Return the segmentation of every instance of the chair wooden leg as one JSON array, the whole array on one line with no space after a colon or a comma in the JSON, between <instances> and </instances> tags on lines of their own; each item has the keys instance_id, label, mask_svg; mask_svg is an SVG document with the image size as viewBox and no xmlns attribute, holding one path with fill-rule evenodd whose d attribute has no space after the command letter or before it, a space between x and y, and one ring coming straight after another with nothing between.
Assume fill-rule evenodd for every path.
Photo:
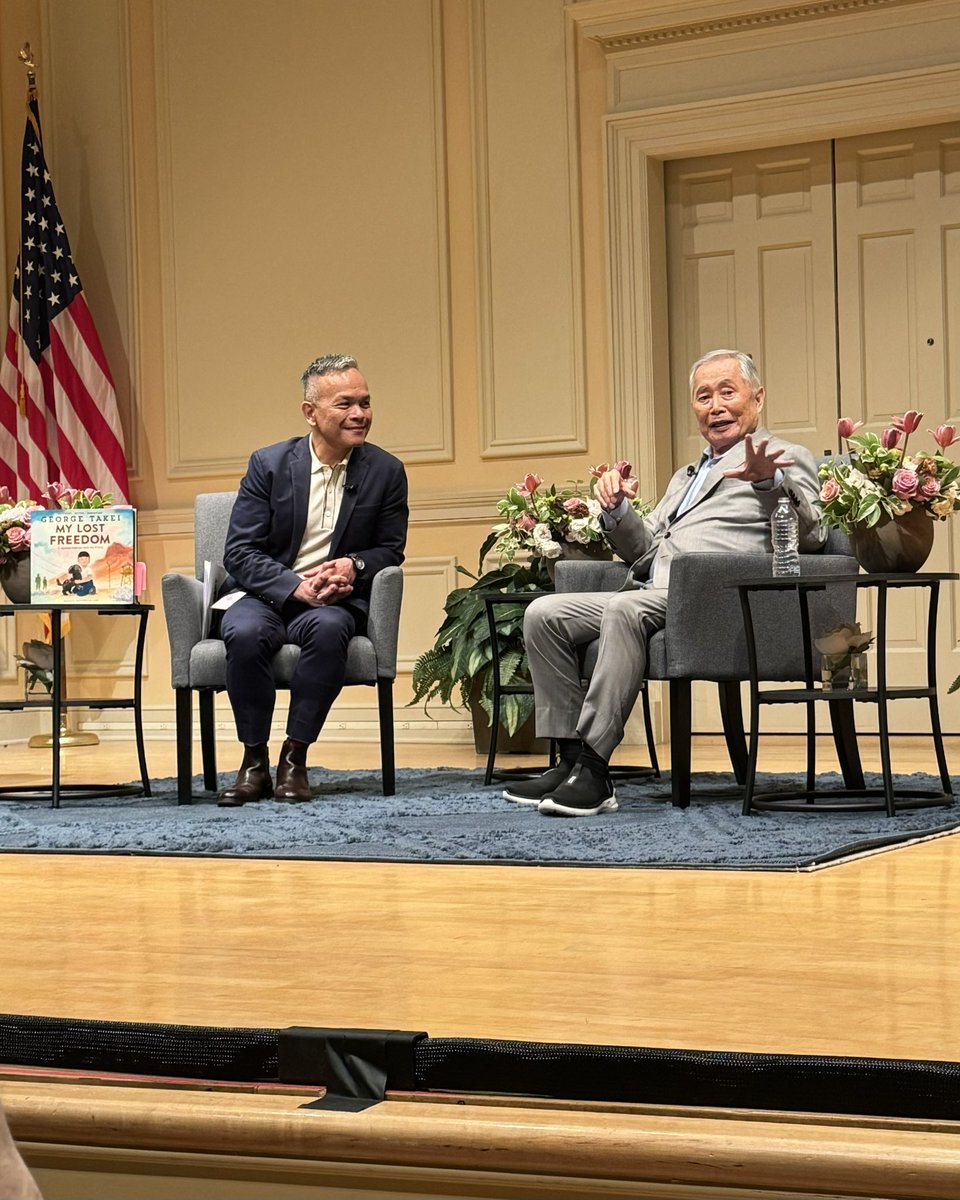
<instances>
[{"instance_id":1,"label":"chair wooden leg","mask_svg":"<svg viewBox=\"0 0 960 1200\"><path fill-rule=\"evenodd\" d=\"M748 766L748 758L743 719L741 688L739 681L724 681L718 683L719 700L723 730L729 757L738 784L743 785L746 781Z\"/></svg>"},{"instance_id":2,"label":"chair wooden leg","mask_svg":"<svg viewBox=\"0 0 960 1200\"><path fill-rule=\"evenodd\" d=\"M204 788L209 791L217 791L218 783L216 752L214 689L203 689L198 692L199 701L200 731Z\"/></svg>"},{"instance_id":3,"label":"chair wooden leg","mask_svg":"<svg viewBox=\"0 0 960 1200\"><path fill-rule=\"evenodd\" d=\"M836 751L845 787L849 790L864 790L865 784L859 751L852 703L836 701L828 704Z\"/></svg>"},{"instance_id":4,"label":"chair wooden leg","mask_svg":"<svg viewBox=\"0 0 960 1200\"><path fill-rule=\"evenodd\" d=\"M642 711L649 758L655 778L660 778L661 774L657 756L651 716L649 694L649 683L645 682L641 691Z\"/></svg>"},{"instance_id":5,"label":"chair wooden leg","mask_svg":"<svg viewBox=\"0 0 960 1200\"><path fill-rule=\"evenodd\" d=\"M393 680L380 678L377 683L381 755L382 788L384 797L395 795L395 755L394 732L393 691Z\"/></svg>"},{"instance_id":6,"label":"chair wooden leg","mask_svg":"<svg viewBox=\"0 0 960 1200\"><path fill-rule=\"evenodd\" d=\"M192 802L192 693L190 688L175 688L176 747L177 765L177 792L178 804L188 804Z\"/></svg>"},{"instance_id":7,"label":"chair wooden leg","mask_svg":"<svg viewBox=\"0 0 960 1200\"><path fill-rule=\"evenodd\" d=\"M671 750L671 802L675 807L686 808L690 802L691 760L691 681L686 679L669 680L669 695Z\"/></svg>"}]
</instances>

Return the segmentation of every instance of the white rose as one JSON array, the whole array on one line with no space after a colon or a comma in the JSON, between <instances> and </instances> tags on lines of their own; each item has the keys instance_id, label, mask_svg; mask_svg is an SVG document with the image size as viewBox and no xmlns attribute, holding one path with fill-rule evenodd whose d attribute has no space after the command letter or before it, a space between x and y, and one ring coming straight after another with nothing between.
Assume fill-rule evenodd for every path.
<instances>
[{"instance_id":1,"label":"white rose","mask_svg":"<svg viewBox=\"0 0 960 1200\"><path fill-rule=\"evenodd\" d=\"M559 543L551 539L543 541L537 543L537 550L541 556L548 559L552 559L560 557L562 553L562 549Z\"/></svg>"},{"instance_id":2,"label":"white rose","mask_svg":"<svg viewBox=\"0 0 960 1200\"><path fill-rule=\"evenodd\" d=\"M568 527L565 535L567 540L574 543L583 544L588 544L591 540L587 532L590 525L590 517L585 518L576 518L571 521Z\"/></svg>"}]
</instances>

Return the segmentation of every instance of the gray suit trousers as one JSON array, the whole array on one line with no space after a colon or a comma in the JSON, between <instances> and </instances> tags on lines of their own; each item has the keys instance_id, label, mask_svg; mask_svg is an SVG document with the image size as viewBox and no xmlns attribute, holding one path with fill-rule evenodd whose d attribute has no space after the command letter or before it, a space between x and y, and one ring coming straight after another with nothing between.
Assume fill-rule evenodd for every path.
<instances>
[{"instance_id":1,"label":"gray suit trousers","mask_svg":"<svg viewBox=\"0 0 960 1200\"><path fill-rule=\"evenodd\" d=\"M641 589L609 593L564 593L539 598L530 604L525 615L524 637L535 693L537 735L554 738L580 738L600 755L608 759L623 737L625 724L639 694L646 667L648 638L665 624L667 593L666 589ZM597 665L585 690L583 685L578 649L599 637Z\"/></svg>"}]
</instances>

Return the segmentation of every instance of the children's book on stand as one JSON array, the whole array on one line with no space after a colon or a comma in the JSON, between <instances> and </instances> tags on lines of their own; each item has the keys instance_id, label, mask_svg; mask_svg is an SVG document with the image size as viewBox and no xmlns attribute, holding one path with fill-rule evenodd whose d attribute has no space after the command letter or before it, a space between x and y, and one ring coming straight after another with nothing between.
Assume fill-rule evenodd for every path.
<instances>
[{"instance_id":1,"label":"children's book on stand","mask_svg":"<svg viewBox=\"0 0 960 1200\"><path fill-rule=\"evenodd\" d=\"M93 605L125 605L134 603L136 511L129 506L111 506L100 509L52 509L33 513L31 524L30 562L31 566L31 602L46 605L85 603Z\"/></svg>"}]
</instances>

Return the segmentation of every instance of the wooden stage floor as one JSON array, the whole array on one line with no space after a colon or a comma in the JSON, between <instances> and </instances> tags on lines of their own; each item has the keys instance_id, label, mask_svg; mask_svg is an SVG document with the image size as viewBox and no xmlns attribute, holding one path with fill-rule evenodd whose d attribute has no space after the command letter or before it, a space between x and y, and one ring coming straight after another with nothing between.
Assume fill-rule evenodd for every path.
<instances>
[{"instance_id":1,"label":"wooden stage floor","mask_svg":"<svg viewBox=\"0 0 960 1200\"><path fill-rule=\"evenodd\" d=\"M419 865L0 854L0 1012L122 1021L247 1026L342 1026L425 1030L429 1035L852 1056L960 1059L960 834L807 873ZM107 743L95 749L70 750L66 770L72 780L137 773L131 748ZM480 765L474 755L453 747L399 747L399 766ZM333 767L376 765L375 745L325 747L316 758ZM893 748L899 770L929 769L927 743L907 738ZM760 769L796 766L802 753L798 742L771 739ZM11 772L44 774L44 753L14 746L3 751ZM695 770L723 766L722 745L702 738L695 747ZM148 748L152 775L172 774L173 746L162 742ZM958 761L960 743L947 739L951 766ZM221 763L233 765L234 750L224 744Z\"/></svg>"},{"instance_id":2,"label":"wooden stage floor","mask_svg":"<svg viewBox=\"0 0 960 1200\"><path fill-rule=\"evenodd\" d=\"M6 968L0 977L0 1011L110 1020L247 1025L343 1025L423 1029L434 1035L871 1056L960 1058L960 835L808 873L407 865L12 854L0 856L0 931ZM122 775L129 748L111 743L70 751L69 777ZM410 747L400 749L400 765L475 764L475 755L456 748ZM325 748L322 761L333 766L375 764L374 746ZM44 752L10 747L4 754L14 770L46 766ZM920 769L923 744L905 740L894 752L903 769ZM149 748L153 774L172 769L172 746L164 742ZM720 766L721 748L712 743L697 749L698 766ZM778 755L787 766L800 749L785 739ZM232 763L232 747L223 746L222 763Z\"/></svg>"}]
</instances>

